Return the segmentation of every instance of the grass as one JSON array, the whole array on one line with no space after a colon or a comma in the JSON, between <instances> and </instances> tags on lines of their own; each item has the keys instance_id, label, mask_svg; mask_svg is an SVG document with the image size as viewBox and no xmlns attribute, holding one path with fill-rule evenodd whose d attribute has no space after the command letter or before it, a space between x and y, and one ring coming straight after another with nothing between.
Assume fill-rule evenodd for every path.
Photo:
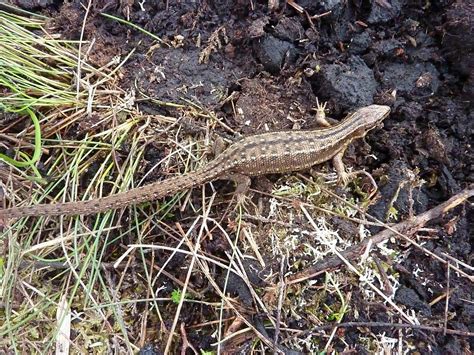
<instances>
[{"instance_id":1,"label":"grass","mask_svg":"<svg viewBox=\"0 0 474 355\"><path fill-rule=\"evenodd\" d=\"M34 152L31 158L25 153L21 152L18 153L23 160L24 161L18 161L0 153L0 160L2 160L9 164L19 168L22 167L29 167L35 170L35 163L39 160L41 152L41 128L37 117L35 113L26 107L25 112L27 112L31 119L33 123L34 127ZM34 171L37 172L37 170Z\"/></svg>"},{"instance_id":2,"label":"grass","mask_svg":"<svg viewBox=\"0 0 474 355\"><path fill-rule=\"evenodd\" d=\"M0 85L3 89L0 101L0 111L27 113L34 123L34 130L26 129L19 133L25 142L31 134L35 143L32 157L21 150L20 144L10 147L21 160L2 154L0 158L7 164L1 167L9 178L4 181L11 201L16 204L36 203L94 198L104 194L127 190L138 183L134 180L141 168L142 154L149 138L146 118L134 111L127 110L125 93L111 83L120 66L108 66L98 69L81 62L81 78L75 77L79 55L79 42L59 40L44 30L45 19L23 17L0 11ZM61 219L52 225L44 219L22 219L13 223L0 236L10 246L1 269L2 317L5 321L0 324L0 339L12 349L24 349L25 341L41 352L50 352L57 344L59 324L55 320L55 309L59 309L61 304L70 310L78 307L88 309L77 330L81 335L75 341L76 351L93 339L88 329L93 330L98 322L105 322L109 313L120 315L117 306L111 306L105 312L98 308L100 302L113 302L108 281L100 270L111 245L125 234L138 235L149 232L150 224L134 218L130 224L119 231L117 224L119 219L117 211L110 211L91 220L91 224L78 217ZM104 129L91 128L81 140L71 140L66 134L73 126L90 120L88 113L91 108L100 118ZM172 209L178 197L160 205L150 217L156 223ZM44 178L34 180L40 153L42 160ZM107 337L95 344L95 349L107 349L109 345ZM121 320L118 331L127 340L126 324ZM86 189L81 188L85 174L88 178ZM128 351L137 350L128 340ZM17 302L19 293L27 303ZM47 269L38 269L37 265L50 265ZM124 144L128 144L127 153L122 153ZM47 236L53 230L57 231L52 238ZM42 327L34 326L36 322L45 323ZM3 148L7 148L8 144L2 142Z\"/></svg>"},{"instance_id":3,"label":"grass","mask_svg":"<svg viewBox=\"0 0 474 355\"><path fill-rule=\"evenodd\" d=\"M131 22L115 16L106 13L102 13L101 15L109 19L113 20L131 27L137 30L154 39L163 45L169 47L169 44L168 44L159 37L154 34Z\"/></svg>"},{"instance_id":4,"label":"grass","mask_svg":"<svg viewBox=\"0 0 474 355\"><path fill-rule=\"evenodd\" d=\"M79 106L84 103L85 92L77 92L71 90L74 77L74 69L77 65L77 42L59 40L47 34L44 28L45 20L36 18L27 18L0 10L0 86L7 88L8 95L3 95L0 104L0 108L7 111L20 112L27 108L67 106ZM85 65L85 71L91 70L91 66Z\"/></svg>"}]
</instances>

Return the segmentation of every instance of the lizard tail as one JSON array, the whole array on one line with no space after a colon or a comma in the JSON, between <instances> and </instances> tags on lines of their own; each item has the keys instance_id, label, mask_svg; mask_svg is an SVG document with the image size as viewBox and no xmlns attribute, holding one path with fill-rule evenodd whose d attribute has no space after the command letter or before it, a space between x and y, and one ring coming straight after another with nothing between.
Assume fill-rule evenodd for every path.
<instances>
[{"instance_id":1,"label":"lizard tail","mask_svg":"<svg viewBox=\"0 0 474 355\"><path fill-rule=\"evenodd\" d=\"M173 177L168 179L150 184L124 192L97 199L82 201L61 203L43 204L5 209L0 209L0 222L12 218L19 218L29 216L46 216L69 215L86 215L98 213L112 209L118 209L129 205L158 199L201 184L210 181L208 172L191 172L187 174Z\"/></svg>"}]
</instances>

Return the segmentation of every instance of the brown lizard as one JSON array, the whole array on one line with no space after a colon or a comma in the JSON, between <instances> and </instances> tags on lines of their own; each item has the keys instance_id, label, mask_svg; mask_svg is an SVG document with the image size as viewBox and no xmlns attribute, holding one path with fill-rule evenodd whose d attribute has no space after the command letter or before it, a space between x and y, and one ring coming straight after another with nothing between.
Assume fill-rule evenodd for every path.
<instances>
[{"instance_id":1,"label":"brown lizard","mask_svg":"<svg viewBox=\"0 0 474 355\"><path fill-rule=\"evenodd\" d=\"M8 219L29 216L76 215L85 215L97 213L108 210L122 208L129 205L154 200L209 182L220 179L230 179L237 183L236 193L241 194L245 192L250 184L250 177L272 173L281 173L301 170L331 159L340 179L346 181L347 175L342 161L342 157L346 148L354 139L364 137L368 131L378 126L391 110L388 106L376 105L371 105L360 109L349 115L340 123L333 126L321 129L304 131L294 130L264 133L246 137L231 145L213 160L199 170L140 187L124 192L101 198L84 201L16 207L0 210L0 221Z\"/></svg>"}]
</instances>

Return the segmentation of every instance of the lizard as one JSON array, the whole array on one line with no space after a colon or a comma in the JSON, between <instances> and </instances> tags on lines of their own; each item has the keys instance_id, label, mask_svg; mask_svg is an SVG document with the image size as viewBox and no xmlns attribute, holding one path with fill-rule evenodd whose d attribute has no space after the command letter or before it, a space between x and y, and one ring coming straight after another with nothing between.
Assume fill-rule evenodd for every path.
<instances>
[{"instance_id":1,"label":"lizard","mask_svg":"<svg viewBox=\"0 0 474 355\"><path fill-rule=\"evenodd\" d=\"M237 185L235 193L243 195L250 185L250 177L274 173L284 173L303 170L332 159L334 167L340 179L346 182L347 176L342 158L347 147L355 139L364 137L369 131L380 125L390 112L390 107L382 105L371 105L359 109L349 115L339 123L328 127L312 130L292 130L262 133L248 136L232 144L220 154L201 168L191 172L108 196L95 199L71 202L33 205L0 209L0 222L7 219L31 216L86 215L98 213L112 209L118 209L130 205L162 198L215 180L224 179L233 180Z\"/></svg>"}]
</instances>

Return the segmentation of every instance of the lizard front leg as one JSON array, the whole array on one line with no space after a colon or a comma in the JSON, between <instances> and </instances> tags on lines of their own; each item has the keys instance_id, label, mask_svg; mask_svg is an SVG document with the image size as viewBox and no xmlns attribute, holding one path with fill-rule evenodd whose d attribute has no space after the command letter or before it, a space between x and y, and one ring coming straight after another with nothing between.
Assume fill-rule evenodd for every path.
<instances>
[{"instance_id":1,"label":"lizard front leg","mask_svg":"<svg viewBox=\"0 0 474 355\"><path fill-rule=\"evenodd\" d=\"M332 160L334 168L335 168L340 182L342 182L343 186L347 185L349 181L349 174L346 172L344 164L342 160L346 147L345 147L335 155Z\"/></svg>"}]
</instances>

